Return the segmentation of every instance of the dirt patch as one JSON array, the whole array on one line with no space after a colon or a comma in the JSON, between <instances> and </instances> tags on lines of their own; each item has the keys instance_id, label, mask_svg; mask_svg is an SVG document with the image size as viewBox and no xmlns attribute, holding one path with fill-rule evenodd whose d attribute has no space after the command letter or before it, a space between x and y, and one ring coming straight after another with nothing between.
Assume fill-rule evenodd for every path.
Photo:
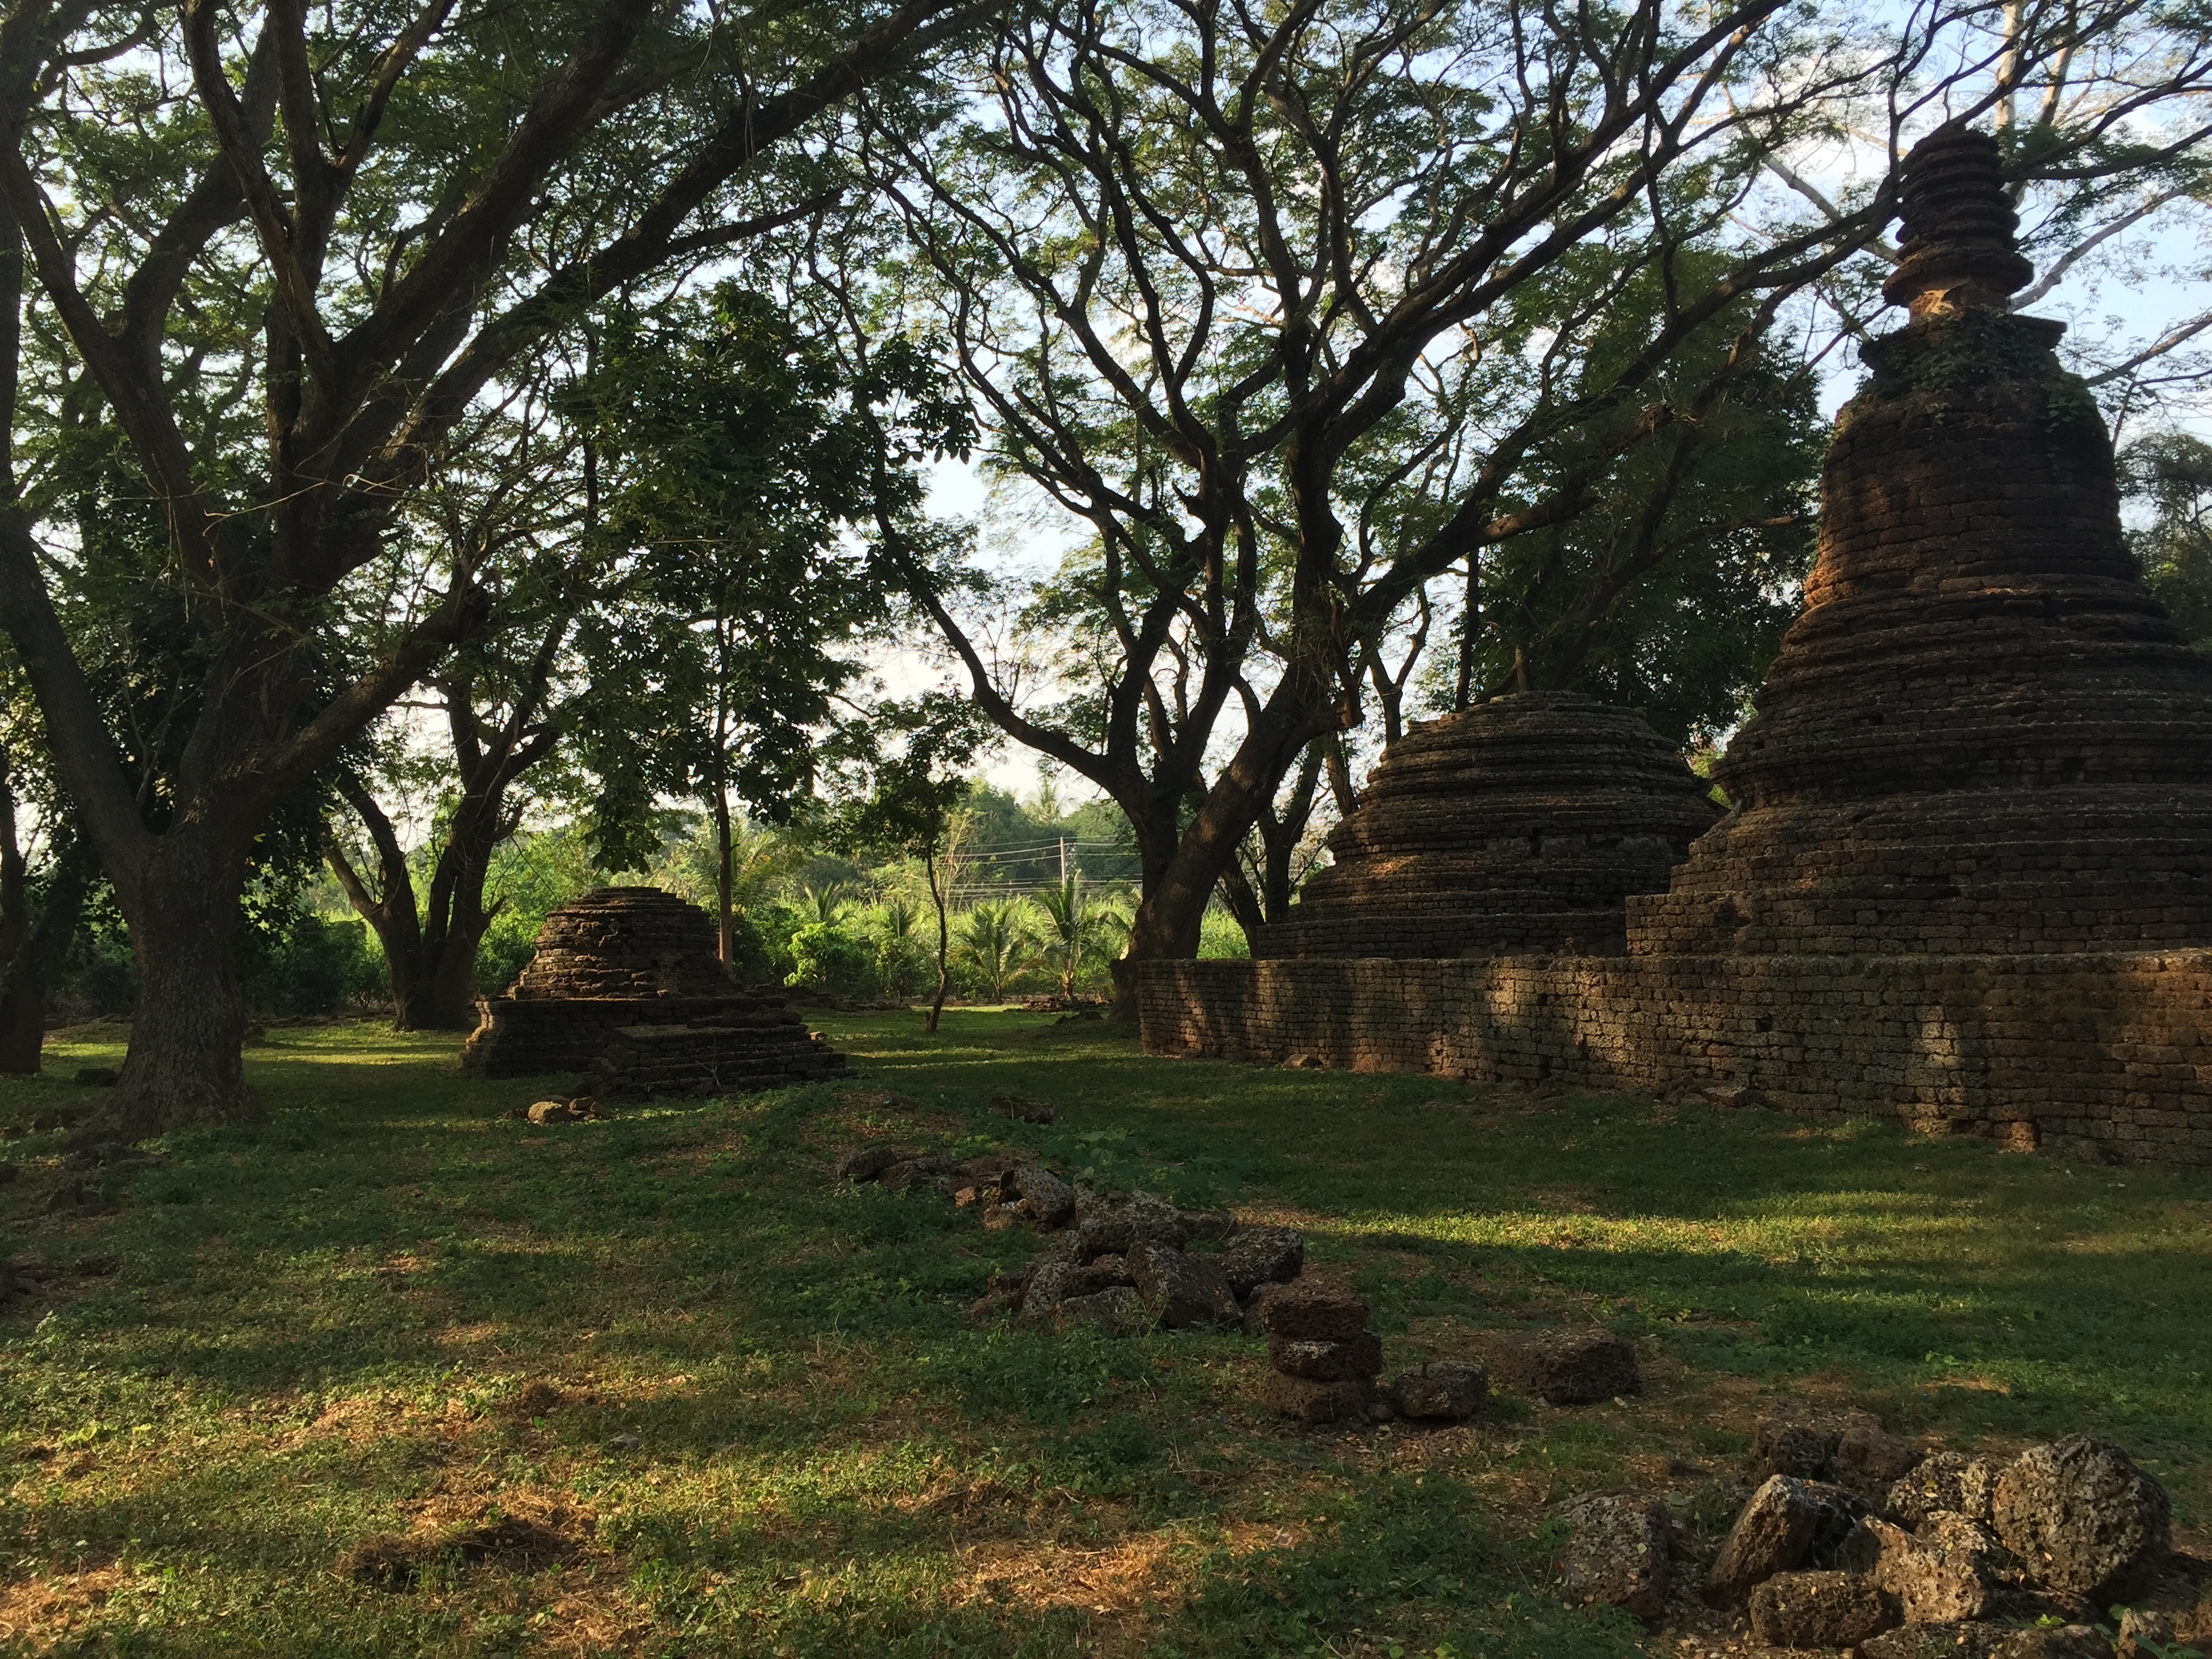
<instances>
[{"instance_id":1,"label":"dirt patch","mask_svg":"<svg viewBox=\"0 0 2212 1659\"><path fill-rule=\"evenodd\" d=\"M0 1643L18 1644L30 1652L51 1651L78 1632L85 1615L100 1608L110 1595L132 1577L129 1569L111 1564L78 1573L51 1575L0 1585Z\"/></svg>"}]
</instances>

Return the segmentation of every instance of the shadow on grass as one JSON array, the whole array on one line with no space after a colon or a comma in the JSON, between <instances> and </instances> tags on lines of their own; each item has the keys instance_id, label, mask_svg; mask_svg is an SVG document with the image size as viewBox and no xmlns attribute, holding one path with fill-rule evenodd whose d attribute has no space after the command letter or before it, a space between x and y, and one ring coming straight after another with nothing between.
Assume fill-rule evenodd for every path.
<instances>
[{"instance_id":1,"label":"shadow on grass","mask_svg":"<svg viewBox=\"0 0 2212 1659\"><path fill-rule=\"evenodd\" d=\"M1244 1339L1180 1334L1122 1344L965 1324L961 1310L1032 1242L989 1232L931 1194L832 1187L827 1170L852 1123L900 1119L870 1091L900 1090L923 1109L904 1133L1025 1146L1093 1177L1296 1218L1318 1267L1351 1273L1369 1292L1394 1364L1413 1361L1443 1336L1564 1317L1597 1318L1655 1340L1695 1377L1851 1387L1909 1428L2003 1438L2089 1428L2142 1453L2177 1491L2185 1523L2203 1512L2212 1419L2197 1333L2212 1322L2212 1206L2183 1176L2074 1167L1868 1123L1832 1125L1588 1096L1528 1110L1435 1079L1280 1073L1146 1059L1113 1030L956 1011L940 1042L896 1016L825 1020L864 1074L854 1083L540 1130L503 1117L544 1081L476 1082L452 1071L453 1040L346 1030L291 1033L247 1056L264 1121L173 1138L106 1219L48 1218L35 1207L55 1134L18 1141L29 1176L1 1194L21 1249L55 1261L94 1248L120 1257L121 1272L0 1320L0 1437L29 1470L0 1540L49 1573L75 1548L204 1576L206 1607L116 1599L152 1620L143 1649L250 1607L297 1651L495 1650L520 1591L472 1579L398 1606L328 1577L337 1550L438 1494L550 1489L599 1515L597 1589L611 1618L714 1642L818 1651L1078 1652L1110 1624L1167 1655L1289 1652L1364 1630L1477 1654L1626 1653L1628 1634L1559 1608L1519 1540L1535 1516L1486 1533L1467 1469L1408 1475L1353 1457L1282 1466L1242 1400L1260 1362ZM1634 1412L1513 1425L1553 1484L1615 1480L1641 1431ZM1158 1547L1121 1589L1086 1601L1036 1562L1114 1558L1140 1534ZM1056 1105L1050 1127L991 1117L988 1098L1011 1090ZM26 1118L67 1085L0 1082L0 1121ZM560 1386L559 1407L517 1421L507 1401L531 1376ZM1690 1453L1733 1450L1729 1430L1702 1427ZM112 1062L89 1044L49 1067ZM992 1579L983 1559L1030 1560Z\"/></svg>"}]
</instances>

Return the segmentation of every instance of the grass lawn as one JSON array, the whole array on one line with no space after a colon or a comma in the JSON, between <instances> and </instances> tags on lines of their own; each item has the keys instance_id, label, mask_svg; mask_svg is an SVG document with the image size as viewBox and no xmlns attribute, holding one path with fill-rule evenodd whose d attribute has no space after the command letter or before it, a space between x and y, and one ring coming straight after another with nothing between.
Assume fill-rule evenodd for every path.
<instances>
[{"instance_id":1,"label":"grass lawn","mask_svg":"<svg viewBox=\"0 0 2212 1659\"><path fill-rule=\"evenodd\" d=\"M1674 1650L1622 1619L1565 1608L1550 1588L1548 1508L1575 1492L1622 1483L1672 1494L1679 1515L1718 1528L1760 1401L1784 1391L1851 1398L1954 1448L2002 1447L2084 1428L2118 1441L2172 1488L2181 1531L2201 1553L2212 1507L2212 1201L2203 1174L2092 1168L1860 1121L1837 1126L1589 1095L1540 1102L1437 1081L1147 1060L1110 1029L1016 1013L952 1012L937 1040L903 1014L825 1018L860 1074L851 1083L538 1129L502 1115L538 1091L458 1076L454 1041L351 1026L278 1030L246 1056L264 1122L172 1138L154 1166L81 1176L118 1204L104 1216L50 1215L63 1137L28 1125L96 1097L64 1079L120 1056L115 1031L63 1033L40 1079L0 1079L9 1252L46 1282L0 1312L0 1649L107 1654L1006 1654L1598 1656ZM1062 1337L965 1322L988 1273L1036 1248L1028 1234L988 1232L933 1194L830 1187L836 1151L870 1134L969 1150L1016 1141L1070 1170L1306 1228L1310 1266L1348 1273L1373 1301L1389 1366L1480 1352L1487 1333L1568 1316L1601 1319L1644 1343L1649 1391L1632 1403L1565 1412L1505 1399L1486 1426L1297 1431L1248 1403L1265 1351L1243 1336ZM421 1565L410 1586L383 1589L339 1570L381 1534ZM1058 1124L1034 1128L987 1115L983 1103L1008 1089L1056 1104Z\"/></svg>"}]
</instances>

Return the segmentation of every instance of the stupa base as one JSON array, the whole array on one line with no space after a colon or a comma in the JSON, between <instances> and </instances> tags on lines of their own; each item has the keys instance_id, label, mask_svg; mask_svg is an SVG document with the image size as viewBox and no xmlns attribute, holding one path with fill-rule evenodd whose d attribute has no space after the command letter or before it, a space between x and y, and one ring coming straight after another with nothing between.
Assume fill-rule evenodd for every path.
<instances>
[{"instance_id":1,"label":"stupa base","mask_svg":"<svg viewBox=\"0 0 2212 1659\"><path fill-rule=\"evenodd\" d=\"M1894 1115L1923 1130L1967 1133L2106 1161L2212 1165L2212 949L2149 953L1917 956L1520 957L1437 960L1340 958L1144 963L1131 975L1147 1052L1277 1065L1292 1060L1349 1071L1422 1073L1481 1083L1545 1083L1663 1091L1705 1088L1816 1115Z\"/></svg>"}]
</instances>

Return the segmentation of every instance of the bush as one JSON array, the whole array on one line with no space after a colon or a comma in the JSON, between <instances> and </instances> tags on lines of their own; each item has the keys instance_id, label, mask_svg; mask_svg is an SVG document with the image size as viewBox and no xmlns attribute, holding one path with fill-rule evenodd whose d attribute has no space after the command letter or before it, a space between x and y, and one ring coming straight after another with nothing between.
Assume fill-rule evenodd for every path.
<instances>
[{"instance_id":1,"label":"bush","mask_svg":"<svg viewBox=\"0 0 2212 1659\"><path fill-rule=\"evenodd\" d=\"M380 999L386 992L383 958L366 923L356 918L328 918L303 910L272 937L248 932L240 948L241 987L248 1007L259 1015L307 1016L339 1014Z\"/></svg>"},{"instance_id":2,"label":"bush","mask_svg":"<svg viewBox=\"0 0 2212 1659\"><path fill-rule=\"evenodd\" d=\"M785 977L785 983L828 994L868 998L877 994L876 953L870 941L856 934L841 922L810 921L799 927L790 937L789 948L793 965Z\"/></svg>"}]
</instances>

